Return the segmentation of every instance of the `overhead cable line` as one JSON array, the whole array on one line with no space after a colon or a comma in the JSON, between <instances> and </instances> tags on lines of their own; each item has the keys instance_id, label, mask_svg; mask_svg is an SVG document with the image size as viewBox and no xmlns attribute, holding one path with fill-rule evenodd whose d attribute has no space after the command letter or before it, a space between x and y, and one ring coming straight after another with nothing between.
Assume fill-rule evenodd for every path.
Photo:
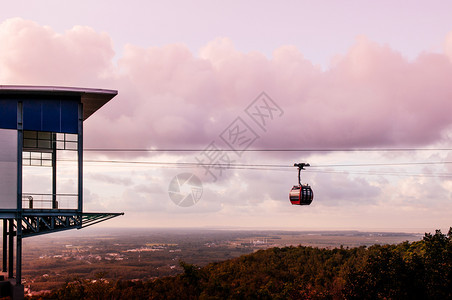
<instances>
[{"instance_id":1,"label":"overhead cable line","mask_svg":"<svg viewBox=\"0 0 452 300\"><path fill-rule=\"evenodd\" d=\"M452 148L342 148L333 148L329 149L325 148L313 148L311 149L242 149L238 152L402 152L423 151L452 151ZM85 148L84 151L91 152L203 152L207 149L178 149L174 148L162 149L131 148ZM209 152L237 152L239 151L232 149L208 149Z\"/></svg>"},{"instance_id":2,"label":"overhead cable line","mask_svg":"<svg viewBox=\"0 0 452 300\"><path fill-rule=\"evenodd\" d=\"M164 162L142 161L111 160L84 160L85 162L96 163L94 162L109 163L139 164L164 165L175 165L198 166L212 166L253 167L259 167L282 168L293 168L293 165L275 164L245 164L223 163L208 163L186 162ZM433 165L452 164L452 161L436 161L434 162L408 162L386 163L377 163L355 164L329 164L311 165L311 167L360 167L383 166L388 166L423 165ZM72 161L71 159L66 161Z\"/></svg>"},{"instance_id":3,"label":"overhead cable line","mask_svg":"<svg viewBox=\"0 0 452 300\"><path fill-rule=\"evenodd\" d=\"M103 164L114 164L120 166L134 165L137 166L152 166L158 168L201 168L199 167L210 168L236 170L249 170L272 171L283 171L292 172L293 166L291 165L277 164L249 164L227 163L208 163L186 162L166 162L144 161L109 160L84 160L85 163L105 165ZM392 176L428 177L443 178L451 178L452 174L448 173L422 173L400 172L392 170L382 170L354 171L329 169L328 168L347 167L373 167L404 166L429 165L452 164L452 161L437 162L409 162L387 163L352 164L337 164L311 165L311 168L305 172L312 173L328 173L357 175ZM73 162L76 160L62 159L61 162ZM321 168L327 168L327 169L319 169Z\"/></svg>"},{"instance_id":4,"label":"overhead cable line","mask_svg":"<svg viewBox=\"0 0 452 300\"><path fill-rule=\"evenodd\" d=\"M231 164L219 163L208 163L186 162L163 162L141 161L134 161L112 160L84 160L84 162L93 163L101 163L124 164L135 164L148 165L163 166L186 167L190 168L195 167L214 167L226 169L252 169L261 170L266 169L271 170L274 168L294 168L291 166L286 165L266 164L237 164L229 163ZM72 160L60 160L63 161L74 161Z\"/></svg>"},{"instance_id":5,"label":"overhead cable line","mask_svg":"<svg viewBox=\"0 0 452 300\"><path fill-rule=\"evenodd\" d=\"M276 164L248 164L226 163L210 163L188 162L166 162L144 161L120 160L84 160L84 162L93 163L102 163L125 164L133 164L156 165L173 165L177 166L200 167L206 166L227 167L253 167L276 168L288 168L292 169L294 165ZM452 161L435 161L433 162L407 162L385 163L345 164L327 164L311 165L311 168L340 167L362 167L385 166L404 166L427 165L435 165L452 164ZM62 161L76 161L74 160L59 160Z\"/></svg>"},{"instance_id":6,"label":"overhead cable line","mask_svg":"<svg viewBox=\"0 0 452 300\"><path fill-rule=\"evenodd\" d=\"M438 162L407 162L387 163L376 163L356 164L333 164L327 165L329 164L323 165L311 165L311 167L362 167L383 166L399 166L420 165L431 165L448 164L452 164L452 161L445 161L441 162L437 161Z\"/></svg>"},{"instance_id":7,"label":"overhead cable line","mask_svg":"<svg viewBox=\"0 0 452 300\"><path fill-rule=\"evenodd\" d=\"M318 173L339 174L364 175L387 176L394 176L415 177L419 177L442 178L452 178L452 174L450 173L438 173L434 174L424 173L416 173L400 172L370 171L367 172L363 171L348 171L328 170L306 170L306 173L312 173L310 172Z\"/></svg>"}]
</instances>

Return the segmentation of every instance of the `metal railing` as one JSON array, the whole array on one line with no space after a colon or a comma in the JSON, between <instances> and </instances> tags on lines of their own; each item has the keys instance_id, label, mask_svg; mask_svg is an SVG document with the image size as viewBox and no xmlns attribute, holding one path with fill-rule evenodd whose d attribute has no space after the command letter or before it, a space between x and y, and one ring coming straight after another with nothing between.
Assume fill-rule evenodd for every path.
<instances>
[{"instance_id":1,"label":"metal railing","mask_svg":"<svg viewBox=\"0 0 452 300\"><path fill-rule=\"evenodd\" d=\"M32 209L69 209L73 210L78 208L78 194L51 194L29 193L22 193L22 208L27 210Z\"/></svg>"}]
</instances>

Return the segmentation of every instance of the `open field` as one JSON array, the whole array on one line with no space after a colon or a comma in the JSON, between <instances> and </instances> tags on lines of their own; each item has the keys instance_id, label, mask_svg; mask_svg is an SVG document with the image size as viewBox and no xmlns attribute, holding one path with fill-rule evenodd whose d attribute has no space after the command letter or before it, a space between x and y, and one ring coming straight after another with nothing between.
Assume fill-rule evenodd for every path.
<instances>
[{"instance_id":1,"label":"open field","mask_svg":"<svg viewBox=\"0 0 452 300\"><path fill-rule=\"evenodd\" d=\"M180 229L131 229L113 230L98 229L83 231L72 231L45 236L33 237L24 240L23 274L25 285L35 291L56 288L68 280L76 278L137 279L146 279L179 274L182 270L178 262L182 261L202 266L212 262L218 262L266 248L302 245L324 248L368 246L375 244L390 244L421 239L424 234L376 232L342 231L279 231Z\"/></svg>"}]
</instances>

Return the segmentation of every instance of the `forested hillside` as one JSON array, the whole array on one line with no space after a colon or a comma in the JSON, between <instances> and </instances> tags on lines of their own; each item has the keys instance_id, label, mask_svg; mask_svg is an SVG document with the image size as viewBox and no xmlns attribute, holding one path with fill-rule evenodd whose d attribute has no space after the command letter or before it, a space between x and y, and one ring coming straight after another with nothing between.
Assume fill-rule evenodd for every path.
<instances>
[{"instance_id":1,"label":"forested hillside","mask_svg":"<svg viewBox=\"0 0 452 300\"><path fill-rule=\"evenodd\" d=\"M202 268L180 261L184 273L173 277L166 277L149 281L121 281L109 282L102 279L101 273L96 280L74 280L66 283L62 288L42 296L47 299L176 299L184 298L201 299L319 299L452 299L452 227L447 235L438 230L434 235L427 233L421 241L411 243L407 242L395 245L376 245L371 247L324 249L303 246L267 249L222 262L210 264Z\"/></svg>"}]
</instances>

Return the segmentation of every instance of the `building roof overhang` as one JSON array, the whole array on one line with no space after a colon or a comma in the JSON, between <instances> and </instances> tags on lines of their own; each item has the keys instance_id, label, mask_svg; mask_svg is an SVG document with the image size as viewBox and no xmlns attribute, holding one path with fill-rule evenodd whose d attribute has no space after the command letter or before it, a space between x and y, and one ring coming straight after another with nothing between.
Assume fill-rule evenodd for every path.
<instances>
[{"instance_id":1,"label":"building roof overhang","mask_svg":"<svg viewBox=\"0 0 452 300\"><path fill-rule=\"evenodd\" d=\"M12 85L0 85L0 95L10 94L17 95L46 95L53 96L57 95L66 96L80 96L81 101L83 104L83 120L85 120L119 93L115 90L89 88L68 87L52 86L34 86Z\"/></svg>"}]
</instances>

